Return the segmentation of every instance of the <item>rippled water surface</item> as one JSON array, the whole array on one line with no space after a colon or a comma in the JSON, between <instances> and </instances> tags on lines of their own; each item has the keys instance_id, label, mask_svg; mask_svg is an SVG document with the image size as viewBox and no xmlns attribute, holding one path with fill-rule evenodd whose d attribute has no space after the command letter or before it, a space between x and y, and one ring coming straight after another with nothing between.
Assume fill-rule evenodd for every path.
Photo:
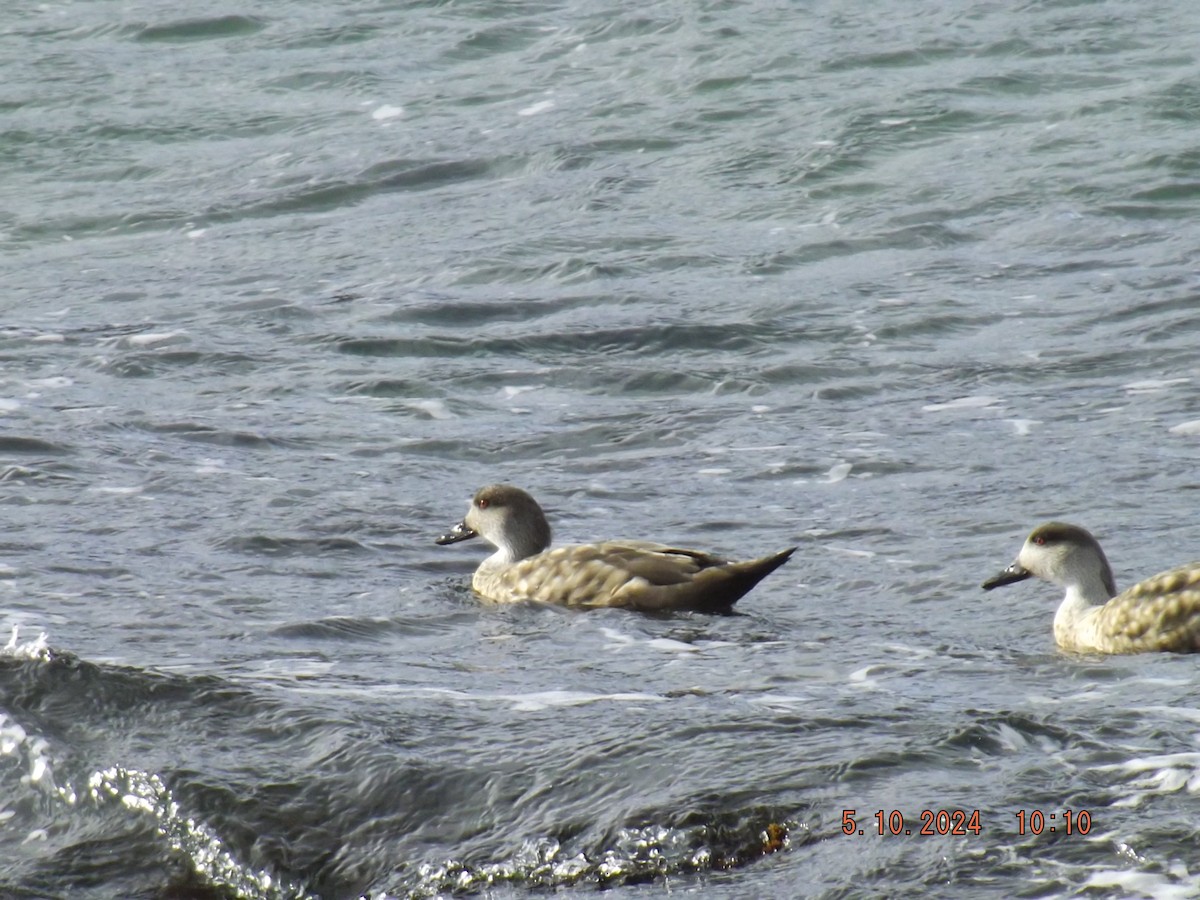
<instances>
[{"instance_id":1,"label":"rippled water surface","mask_svg":"<svg viewBox=\"0 0 1200 900\"><path fill-rule=\"evenodd\" d=\"M987 595L979 590L1039 520L1064 517L1094 530L1124 584L1200 555L1196 504L1200 447L1200 52L1200 7L1182 2L889 3L281 2L260 7L66 1L15 5L0 14L0 646L0 895L21 898L580 896L842 897L1195 896L1200 715L1191 656L1075 657L1054 649L1055 588L1032 582ZM560 541L644 537L748 558L799 544L797 555L725 616L482 606L468 586L484 547L433 545L478 486L503 479L528 487L546 506ZM976 828L938 835L937 810L977 812Z\"/></svg>"}]
</instances>

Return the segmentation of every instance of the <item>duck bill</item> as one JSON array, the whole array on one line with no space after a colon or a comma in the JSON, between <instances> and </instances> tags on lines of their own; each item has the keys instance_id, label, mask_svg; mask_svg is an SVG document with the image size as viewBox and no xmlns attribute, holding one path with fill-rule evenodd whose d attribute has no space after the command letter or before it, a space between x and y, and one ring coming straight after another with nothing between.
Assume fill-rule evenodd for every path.
<instances>
[{"instance_id":1,"label":"duck bill","mask_svg":"<svg viewBox=\"0 0 1200 900\"><path fill-rule=\"evenodd\" d=\"M995 588L1021 581L1031 577L1032 573L1019 564L1015 562L982 584L982 588L989 591Z\"/></svg>"},{"instance_id":2,"label":"duck bill","mask_svg":"<svg viewBox=\"0 0 1200 900\"><path fill-rule=\"evenodd\" d=\"M446 545L468 540L477 536L477 533L466 525L465 520L458 523L448 532L436 538L435 543L439 545Z\"/></svg>"}]
</instances>

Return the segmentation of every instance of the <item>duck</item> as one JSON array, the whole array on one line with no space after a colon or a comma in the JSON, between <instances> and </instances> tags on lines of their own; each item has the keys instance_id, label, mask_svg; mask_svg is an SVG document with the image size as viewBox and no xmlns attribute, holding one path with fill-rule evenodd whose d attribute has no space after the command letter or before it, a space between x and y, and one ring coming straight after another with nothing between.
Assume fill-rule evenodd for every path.
<instances>
[{"instance_id":1,"label":"duck","mask_svg":"<svg viewBox=\"0 0 1200 900\"><path fill-rule=\"evenodd\" d=\"M1067 591L1055 615L1053 629L1057 645L1067 651L1118 654L1161 651L1172 652L1192 652L1200 650L1200 561L1163 571L1118 593L1112 569L1098 541L1088 530L1076 525L1053 521L1039 525L1029 534L1014 562L981 585L987 591L1033 577L1043 579Z\"/></svg>"},{"instance_id":2,"label":"duck","mask_svg":"<svg viewBox=\"0 0 1200 900\"><path fill-rule=\"evenodd\" d=\"M675 611L728 612L739 599L790 558L796 547L754 560L735 562L706 552L650 542L618 540L551 547L551 528L541 507L528 492L510 484L491 484L475 492L466 517L435 542L443 546L479 537L497 549L476 570L471 581L474 591L486 601L497 604L531 601L575 607L616 607L645 611Z\"/></svg>"}]
</instances>

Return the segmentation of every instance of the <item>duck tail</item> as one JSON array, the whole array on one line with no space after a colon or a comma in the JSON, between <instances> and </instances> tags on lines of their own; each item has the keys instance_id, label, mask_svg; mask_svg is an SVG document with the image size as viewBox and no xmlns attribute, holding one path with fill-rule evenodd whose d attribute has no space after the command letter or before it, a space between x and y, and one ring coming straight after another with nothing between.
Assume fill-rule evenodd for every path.
<instances>
[{"instance_id":1,"label":"duck tail","mask_svg":"<svg viewBox=\"0 0 1200 900\"><path fill-rule=\"evenodd\" d=\"M792 547L773 555L743 562L732 563L722 569L720 583L715 585L706 598L709 602L705 604L709 611L728 611L739 600L762 580L790 559L798 547Z\"/></svg>"}]
</instances>

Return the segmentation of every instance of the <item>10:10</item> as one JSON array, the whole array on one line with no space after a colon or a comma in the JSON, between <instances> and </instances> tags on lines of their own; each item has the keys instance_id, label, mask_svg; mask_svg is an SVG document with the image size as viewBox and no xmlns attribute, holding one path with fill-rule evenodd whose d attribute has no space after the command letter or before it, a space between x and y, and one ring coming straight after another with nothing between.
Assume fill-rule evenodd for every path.
<instances>
[{"instance_id":1,"label":"10:10","mask_svg":"<svg viewBox=\"0 0 1200 900\"><path fill-rule=\"evenodd\" d=\"M1092 826L1092 818L1090 812L1086 810L1073 811L1069 809L1057 814L1053 812L1045 814L1040 809L1027 810L1019 810L1015 813L1018 823L1018 835L1028 834L1039 835L1046 831L1056 833L1060 828L1067 834L1088 834ZM1061 816L1061 826L1052 823L1047 829L1046 821L1054 822Z\"/></svg>"}]
</instances>

